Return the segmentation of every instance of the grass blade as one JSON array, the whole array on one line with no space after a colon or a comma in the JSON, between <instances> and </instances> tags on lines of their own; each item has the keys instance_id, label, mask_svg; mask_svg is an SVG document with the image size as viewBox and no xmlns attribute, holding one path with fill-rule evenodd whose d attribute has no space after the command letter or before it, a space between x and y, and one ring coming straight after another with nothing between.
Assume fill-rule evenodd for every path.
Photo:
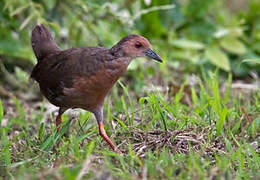
<instances>
[{"instance_id":1,"label":"grass blade","mask_svg":"<svg viewBox=\"0 0 260 180\"><path fill-rule=\"evenodd\" d=\"M2 155L4 158L5 164L6 166L10 166L11 162L11 158L10 147L10 143L6 134L6 130L4 127L2 130L2 140L3 146Z\"/></svg>"},{"instance_id":2,"label":"grass blade","mask_svg":"<svg viewBox=\"0 0 260 180\"><path fill-rule=\"evenodd\" d=\"M1 124L2 120L4 113L3 107L1 99L0 100L0 127L2 123Z\"/></svg>"}]
</instances>

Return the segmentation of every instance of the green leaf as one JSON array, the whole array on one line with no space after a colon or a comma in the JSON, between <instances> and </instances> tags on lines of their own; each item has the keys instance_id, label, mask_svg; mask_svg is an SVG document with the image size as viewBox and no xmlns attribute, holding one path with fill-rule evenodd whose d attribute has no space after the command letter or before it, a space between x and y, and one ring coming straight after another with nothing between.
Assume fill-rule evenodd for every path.
<instances>
[{"instance_id":1,"label":"green leaf","mask_svg":"<svg viewBox=\"0 0 260 180\"><path fill-rule=\"evenodd\" d=\"M40 156L35 156L37 157L32 158L17 162L11 164L10 167L11 168L15 168L28 163L38 158Z\"/></svg>"},{"instance_id":2,"label":"green leaf","mask_svg":"<svg viewBox=\"0 0 260 180\"><path fill-rule=\"evenodd\" d=\"M192 94L192 98L193 106L195 107L197 105L198 99L195 88L194 87L193 85L191 89Z\"/></svg>"},{"instance_id":3,"label":"green leaf","mask_svg":"<svg viewBox=\"0 0 260 180\"><path fill-rule=\"evenodd\" d=\"M92 152L93 152L95 146L95 142L93 139L93 142L92 140L88 146L88 147L85 155L87 159Z\"/></svg>"},{"instance_id":4,"label":"green leaf","mask_svg":"<svg viewBox=\"0 0 260 180\"><path fill-rule=\"evenodd\" d=\"M203 43L195 41L193 41L185 39L179 39L171 41L171 44L176 47L186 49L200 50L205 48L205 45Z\"/></svg>"},{"instance_id":5,"label":"green leaf","mask_svg":"<svg viewBox=\"0 0 260 180\"><path fill-rule=\"evenodd\" d=\"M196 64L197 63L198 63L200 57L199 56L198 52L196 50L192 50L184 49L186 50L179 49L177 50L175 50L173 54L172 53L173 58L178 59L188 60Z\"/></svg>"},{"instance_id":6,"label":"green leaf","mask_svg":"<svg viewBox=\"0 0 260 180\"><path fill-rule=\"evenodd\" d=\"M223 38L220 42L221 47L222 47L229 52L235 54L241 55L246 53L247 51L246 47L244 45L241 41L236 38L230 37L227 37Z\"/></svg>"},{"instance_id":7,"label":"green leaf","mask_svg":"<svg viewBox=\"0 0 260 180\"><path fill-rule=\"evenodd\" d=\"M50 149L50 148L53 143L54 139L54 135L49 135L40 146L41 151L42 150L45 150Z\"/></svg>"},{"instance_id":8,"label":"green leaf","mask_svg":"<svg viewBox=\"0 0 260 180\"><path fill-rule=\"evenodd\" d=\"M44 133L45 125L43 121L40 126L38 134L40 142L41 140L42 142L44 135Z\"/></svg>"},{"instance_id":9,"label":"green leaf","mask_svg":"<svg viewBox=\"0 0 260 180\"><path fill-rule=\"evenodd\" d=\"M220 116L216 123L216 124L217 135L221 135L220 134L223 130L224 124L226 120L226 118L228 111L227 107L224 107L220 114L218 115Z\"/></svg>"},{"instance_id":10,"label":"green leaf","mask_svg":"<svg viewBox=\"0 0 260 180\"><path fill-rule=\"evenodd\" d=\"M211 63L222 69L226 71L230 71L230 64L228 59L225 53L222 51L217 47L213 46L214 47L210 47L206 50L205 54L207 58L208 58Z\"/></svg>"},{"instance_id":11,"label":"green leaf","mask_svg":"<svg viewBox=\"0 0 260 180\"><path fill-rule=\"evenodd\" d=\"M241 62L243 63L247 63L260 64L260 59L245 59Z\"/></svg>"},{"instance_id":12,"label":"green leaf","mask_svg":"<svg viewBox=\"0 0 260 180\"><path fill-rule=\"evenodd\" d=\"M157 110L161 116L162 121L164 126L164 130L167 131L167 126L165 117L162 109L160 105L159 106L159 101L155 95L156 94L152 94L152 97L151 95L154 104Z\"/></svg>"},{"instance_id":13,"label":"green leaf","mask_svg":"<svg viewBox=\"0 0 260 180\"><path fill-rule=\"evenodd\" d=\"M76 136L71 137L73 138L73 142L71 143L73 143L72 148L73 146L74 154L76 159L79 160L80 156L79 143L79 142Z\"/></svg>"},{"instance_id":14,"label":"green leaf","mask_svg":"<svg viewBox=\"0 0 260 180\"><path fill-rule=\"evenodd\" d=\"M11 158L10 147L10 143L8 139L6 130L4 127L2 130L2 136L1 140L3 145L3 149L1 151L2 156L4 159L6 167L7 165L8 167L11 163Z\"/></svg>"},{"instance_id":15,"label":"green leaf","mask_svg":"<svg viewBox=\"0 0 260 180\"><path fill-rule=\"evenodd\" d=\"M114 118L122 127L125 131L129 131L128 130L127 126L123 123L124 122L119 119L120 118L115 117Z\"/></svg>"}]
</instances>

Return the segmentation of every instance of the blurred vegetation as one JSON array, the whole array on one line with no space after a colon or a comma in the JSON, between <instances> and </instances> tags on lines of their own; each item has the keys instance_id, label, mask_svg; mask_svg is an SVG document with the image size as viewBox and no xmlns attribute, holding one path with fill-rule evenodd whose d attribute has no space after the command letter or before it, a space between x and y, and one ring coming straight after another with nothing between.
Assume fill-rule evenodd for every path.
<instances>
[{"instance_id":1,"label":"blurred vegetation","mask_svg":"<svg viewBox=\"0 0 260 180\"><path fill-rule=\"evenodd\" d=\"M2 81L10 72L21 78L27 77L29 72L36 60L31 48L30 37L30 33L35 25L41 23L48 25L51 29L59 46L65 49L78 46L92 46L101 45L109 48L124 36L131 33L135 33L143 35L151 41L154 48L166 61L167 66L162 65L161 70L166 74L171 71L192 72L194 73L201 72L201 69L208 70L219 68L224 72L232 72L234 77L241 78L247 77L250 72L260 72L259 58L260 56L260 5L259 0L236 1L237 4L242 4L243 8L238 9L234 9L233 1L217 0L210 0L206 1L202 0L167 0L163 1L157 0L150 1L150 0L143 1L127 0L122 1L116 0L108 2L104 0L100 1L90 0L86 1L80 0L11 0L4 0L0 2L0 35L1 39L0 44L0 57L4 65L1 62L1 71ZM143 61L134 61L129 69L141 71ZM141 72L148 74L154 73L153 67ZM241 64L242 59L254 59L257 61L247 61ZM137 78L142 79L141 75Z\"/></svg>"}]
</instances>

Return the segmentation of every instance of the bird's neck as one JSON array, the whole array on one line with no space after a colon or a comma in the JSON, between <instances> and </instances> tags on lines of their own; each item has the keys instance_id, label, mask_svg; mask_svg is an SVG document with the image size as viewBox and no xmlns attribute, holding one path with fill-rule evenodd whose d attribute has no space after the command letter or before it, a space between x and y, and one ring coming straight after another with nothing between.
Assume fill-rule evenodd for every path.
<instances>
[{"instance_id":1,"label":"bird's neck","mask_svg":"<svg viewBox=\"0 0 260 180\"><path fill-rule=\"evenodd\" d=\"M110 67L114 70L111 71L113 75L119 78L122 74L123 75L131 61L132 61L133 57L131 57L124 52L124 49L122 44L118 43L109 50L112 55L114 56L114 60L110 62L109 63Z\"/></svg>"},{"instance_id":2,"label":"bird's neck","mask_svg":"<svg viewBox=\"0 0 260 180\"><path fill-rule=\"evenodd\" d=\"M106 71L105 76L107 80L108 82L109 80L111 85L112 85L126 72L127 68L131 61L131 58L125 57L119 57L121 58L117 58L112 61L110 61L106 62L105 66Z\"/></svg>"},{"instance_id":3,"label":"bird's neck","mask_svg":"<svg viewBox=\"0 0 260 180\"><path fill-rule=\"evenodd\" d=\"M116 45L114 46L110 49L110 53L116 58L120 58L125 56L125 54L121 46Z\"/></svg>"},{"instance_id":4,"label":"bird's neck","mask_svg":"<svg viewBox=\"0 0 260 180\"><path fill-rule=\"evenodd\" d=\"M128 49L125 44L121 43L121 41L115 45L110 49L109 50L112 55L116 58L125 58L130 59L128 58L132 59L136 57L133 53L128 53L127 50Z\"/></svg>"}]
</instances>

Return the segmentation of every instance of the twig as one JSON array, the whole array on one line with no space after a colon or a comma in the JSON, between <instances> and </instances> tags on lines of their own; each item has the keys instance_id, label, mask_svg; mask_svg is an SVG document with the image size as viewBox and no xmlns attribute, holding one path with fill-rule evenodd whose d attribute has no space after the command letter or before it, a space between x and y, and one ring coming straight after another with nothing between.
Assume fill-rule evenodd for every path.
<instances>
[{"instance_id":1,"label":"twig","mask_svg":"<svg viewBox=\"0 0 260 180\"><path fill-rule=\"evenodd\" d=\"M241 110L245 116L245 117L250 124L253 122L252 118L249 116L244 106L241 106Z\"/></svg>"},{"instance_id":2,"label":"twig","mask_svg":"<svg viewBox=\"0 0 260 180\"><path fill-rule=\"evenodd\" d=\"M173 4L168 5L156 6L150 8L144 9L140 11L134 16L130 19L133 21L138 18L145 14L155 11L162 10L168 10L176 7L175 6L174 4Z\"/></svg>"},{"instance_id":3,"label":"twig","mask_svg":"<svg viewBox=\"0 0 260 180\"><path fill-rule=\"evenodd\" d=\"M252 84L238 83L233 83L232 86L233 89L242 89L255 90L259 89L260 86L257 84Z\"/></svg>"}]
</instances>

